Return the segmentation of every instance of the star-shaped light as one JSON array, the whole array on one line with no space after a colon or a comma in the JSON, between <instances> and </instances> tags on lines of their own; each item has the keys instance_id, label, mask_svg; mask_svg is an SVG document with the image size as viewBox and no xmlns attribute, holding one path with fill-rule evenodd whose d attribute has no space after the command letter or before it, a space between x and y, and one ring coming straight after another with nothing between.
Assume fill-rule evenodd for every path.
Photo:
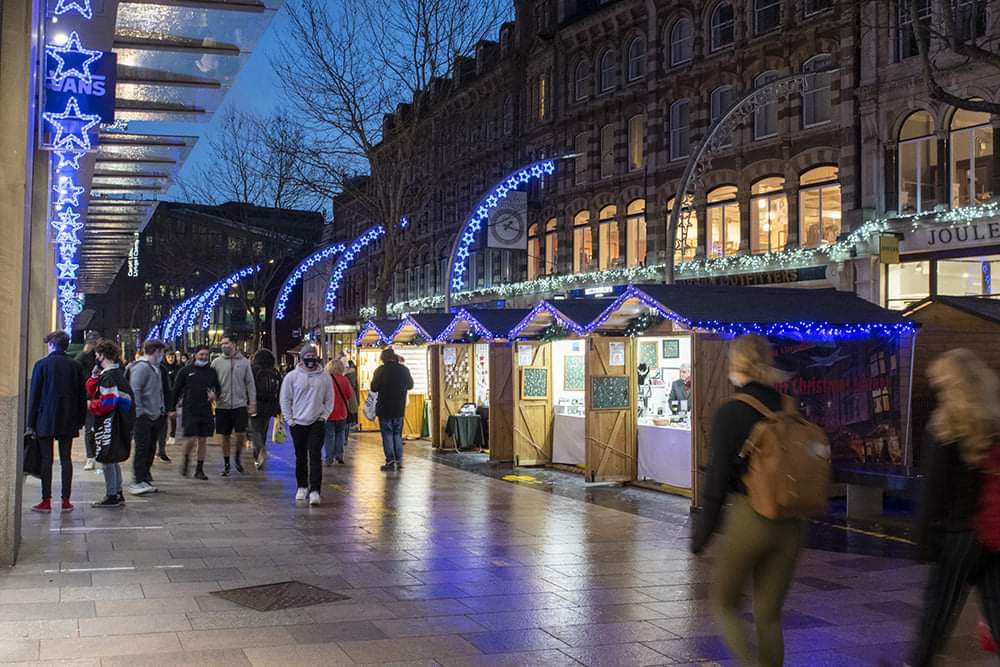
<instances>
[{"instance_id":1,"label":"star-shaped light","mask_svg":"<svg viewBox=\"0 0 1000 667\"><path fill-rule=\"evenodd\" d=\"M59 269L58 276L58 280L76 280L76 273L79 268L79 265L70 261L57 263L57 268Z\"/></svg>"},{"instance_id":2,"label":"star-shaped light","mask_svg":"<svg viewBox=\"0 0 1000 667\"><path fill-rule=\"evenodd\" d=\"M65 110L61 113L47 112L42 114L46 121L56 128L56 134L52 144L55 149L65 151L88 151L92 148L88 132L100 123L100 116L95 114L82 114L76 97L69 97ZM74 125L78 123L82 124L79 129L75 131L66 125Z\"/></svg>"},{"instance_id":3,"label":"star-shaped light","mask_svg":"<svg viewBox=\"0 0 1000 667\"><path fill-rule=\"evenodd\" d=\"M55 206L60 207L69 204L75 206L79 206L79 197L86 189L76 185L68 178L64 177L51 189L59 195Z\"/></svg>"},{"instance_id":4,"label":"star-shaped light","mask_svg":"<svg viewBox=\"0 0 1000 667\"><path fill-rule=\"evenodd\" d=\"M59 157L56 169L60 170L64 168L80 169L79 160L84 154L83 152L73 151L55 151L55 155Z\"/></svg>"},{"instance_id":5,"label":"star-shaped light","mask_svg":"<svg viewBox=\"0 0 1000 667\"><path fill-rule=\"evenodd\" d=\"M58 0L57 4L53 12L56 16L60 16L71 11L75 11L88 20L93 18L93 11L90 0Z\"/></svg>"},{"instance_id":6,"label":"star-shaped light","mask_svg":"<svg viewBox=\"0 0 1000 667\"><path fill-rule=\"evenodd\" d=\"M57 63L56 69L52 76L52 80L57 83L61 82L69 76L75 77L86 83L92 83L92 74L89 68L104 55L100 50L91 50L83 48L78 32L72 31L65 45L46 45L46 51Z\"/></svg>"},{"instance_id":7,"label":"star-shaped light","mask_svg":"<svg viewBox=\"0 0 1000 667\"><path fill-rule=\"evenodd\" d=\"M80 215L76 213L71 209L67 209L59 214L58 215L58 221L52 221L51 225L60 231L70 229L75 231L82 228L83 224L78 222Z\"/></svg>"}]
</instances>

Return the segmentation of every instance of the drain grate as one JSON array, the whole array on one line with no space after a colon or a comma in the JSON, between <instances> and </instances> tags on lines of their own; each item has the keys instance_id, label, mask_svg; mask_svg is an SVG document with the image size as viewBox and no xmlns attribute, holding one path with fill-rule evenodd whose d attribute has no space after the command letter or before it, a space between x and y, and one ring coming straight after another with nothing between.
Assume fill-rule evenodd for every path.
<instances>
[{"instance_id":1,"label":"drain grate","mask_svg":"<svg viewBox=\"0 0 1000 667\"><path fill-rule=\"evenodd\" d=\"M215 596L258 611L270 611L310 606L346 600L350 597L297 581L285 582L210 592Z\"/></svg>"}]
</instances>

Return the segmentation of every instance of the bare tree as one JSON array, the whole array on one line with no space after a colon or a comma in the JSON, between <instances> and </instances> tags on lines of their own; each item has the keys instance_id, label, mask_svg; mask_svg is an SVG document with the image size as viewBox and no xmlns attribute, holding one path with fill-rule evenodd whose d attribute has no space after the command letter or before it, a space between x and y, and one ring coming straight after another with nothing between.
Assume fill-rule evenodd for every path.
<instances>
[{"instance_id":1,"label":"bare tree","mask_svg":"<svg viewBox=\"0 0 1000 667\"><path fill-rule=\"evenodd\" d=\"M288 6L289 28L273 65L289 96L308 124L313 140L305 155L311 169L322 172L314 190L329 197L341 192L363 209L365 218L385 227L381 264L376 273L375 296L379 311L384 314L404 241L401 219L420 216L435 189L431 171L433 85L452 77L460 56L470 55L478 42L494 34L511 9L505 0L300 0Z\"/></svg>"}]
</instances>

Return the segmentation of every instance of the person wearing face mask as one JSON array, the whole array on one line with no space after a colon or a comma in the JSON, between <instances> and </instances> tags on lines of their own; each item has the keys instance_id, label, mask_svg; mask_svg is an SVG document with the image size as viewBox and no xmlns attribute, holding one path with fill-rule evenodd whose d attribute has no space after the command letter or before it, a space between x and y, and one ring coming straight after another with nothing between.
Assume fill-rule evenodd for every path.
<instances>
[{"instance_id":1,"label":"person wearing face mask","mask_svg":"<svg viewBox=\"0 0 1000 667\"><path fill-rule=\"evenodd\" d=\"M309 505L319 505L321 500L322 470L322 450L327 418L332 414L335 399L331 379L321 367L316 346L306 344L300 352L300 363L283 380L280 393L281 412L286 423L290 428L295 451L297 488L296 501L304 501L308 495Z\"/></svg>"},{"instance_id":2,"label":"person wearing face mask","mask_svg":"<svg viewBox=\"0 0 1000 667\"><path fill-rule=\"evenodd\" d=\"M244 472L241 457L245 445L250 415L256 414L256 389L251 362L238 351L235 343L230 335L222 338L222 355L211 363L216 372L221 387L216 406L216 433L221 435L224 461L224 468L220 476L226 477L231 474L230 455L233 435L235 432L235 470L240 473Z\"/></svg>"},{"instance_id":3,"label":"person wearing face mask","mask_svg":"<svg viewBox=\"0 0 1000 667\"><path fill-rule=\"evenodd\" d=\"M153 485L150 471L160 437L166 426L166 402L168 398L164 391L164 371L161 366L165 348L165 344L158 340L147 340L143 346L143 356L132 365L129 380L133 392L137 418L134 427L135 450L133 458L134 483L129 487L130 494L139 496L158 491Z\"/></svg>"},{"instance_id":4,"label":"person wearing face mask","mask_svg":"<svg viewBox=\"0 0 1000 667\"><path fill-rule=\"evenodd\" d=\"M182 406L182 429L185 439L183 461L180 473L185 476L189 474L190 457L193 450L197 444L197 464L194 477L201 480L208 480L204 470L204 463L207 447L207 438L213 434L215 425L211 404L222 390L215 369L209 365L210 357L209 347L200 344L195 350L193 363L183 368L178 374L171 396L171 417L175 416L178 405Z\"/></svg>"},{"instance_id":5,"label":"person wearing face mask","mask_svg":"<svg viewBox=\"0 0 1000 667\"><path fill-rule=\"evenodd\" d=\"M740 453L755 425L765 418L755 407L734 398L721 405L713 417L710 434L711 461L707 474L702 510L696 515L690 546L692 553L701 553L719 526L723 506L731 500L722 530L723 540L717 560L716 587L713 596L717 622L724 641L740 664L779 667L783 664L784 646L781 619L783 605L805 540L806 521L802 519L771 519L761 516L751 507L742 478L749 463ZM729 376L737 395L745 395L774 412L781 412L787 399L774 388L778 378L770 345L765 338L752 335L733 339L728 348ZM747 636L743 605L743 594L751 582L753 590L752 608L757 637L756 652Z\"/></svg>"}]
</instances>

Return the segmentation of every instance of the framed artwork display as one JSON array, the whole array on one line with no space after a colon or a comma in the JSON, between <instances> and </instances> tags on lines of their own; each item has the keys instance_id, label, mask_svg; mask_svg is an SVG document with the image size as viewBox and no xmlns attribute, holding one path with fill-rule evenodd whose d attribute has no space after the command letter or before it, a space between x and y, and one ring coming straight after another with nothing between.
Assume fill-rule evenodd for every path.
<instances>
[{"instance_id":1,"label":"framed artwork display","mask_svg":"<svg viewBox=\"0 0 1000 667\"><path fill-rule=\"evenodd\" d=\"M629 378L625 376L596 376L591 378L591 388L590 407L594 410L621 410L630 408Z\"/></svg>"},{"instance_id":2,"label":"framed artwork display","mask_svg":"<svg viewBox=\"0 0 1000 667\"><path fill-rule=\"evenodd\" d=\"M680 341L677 339L664 339L662 342L662 358L667 359L680 359Z\"/></svg>"},{"instance_id":3,"label":"framed artwork display","mask_svg":"<svg viewBox=\"0 0 1000 667\"><path fill-rule=\"evenodd\" d=\"M539 400L548 398L548 369L544 368L526 367L521 369L522 376L521 389L521 398L529 400Z\"/></svg>"}]
</instances>

